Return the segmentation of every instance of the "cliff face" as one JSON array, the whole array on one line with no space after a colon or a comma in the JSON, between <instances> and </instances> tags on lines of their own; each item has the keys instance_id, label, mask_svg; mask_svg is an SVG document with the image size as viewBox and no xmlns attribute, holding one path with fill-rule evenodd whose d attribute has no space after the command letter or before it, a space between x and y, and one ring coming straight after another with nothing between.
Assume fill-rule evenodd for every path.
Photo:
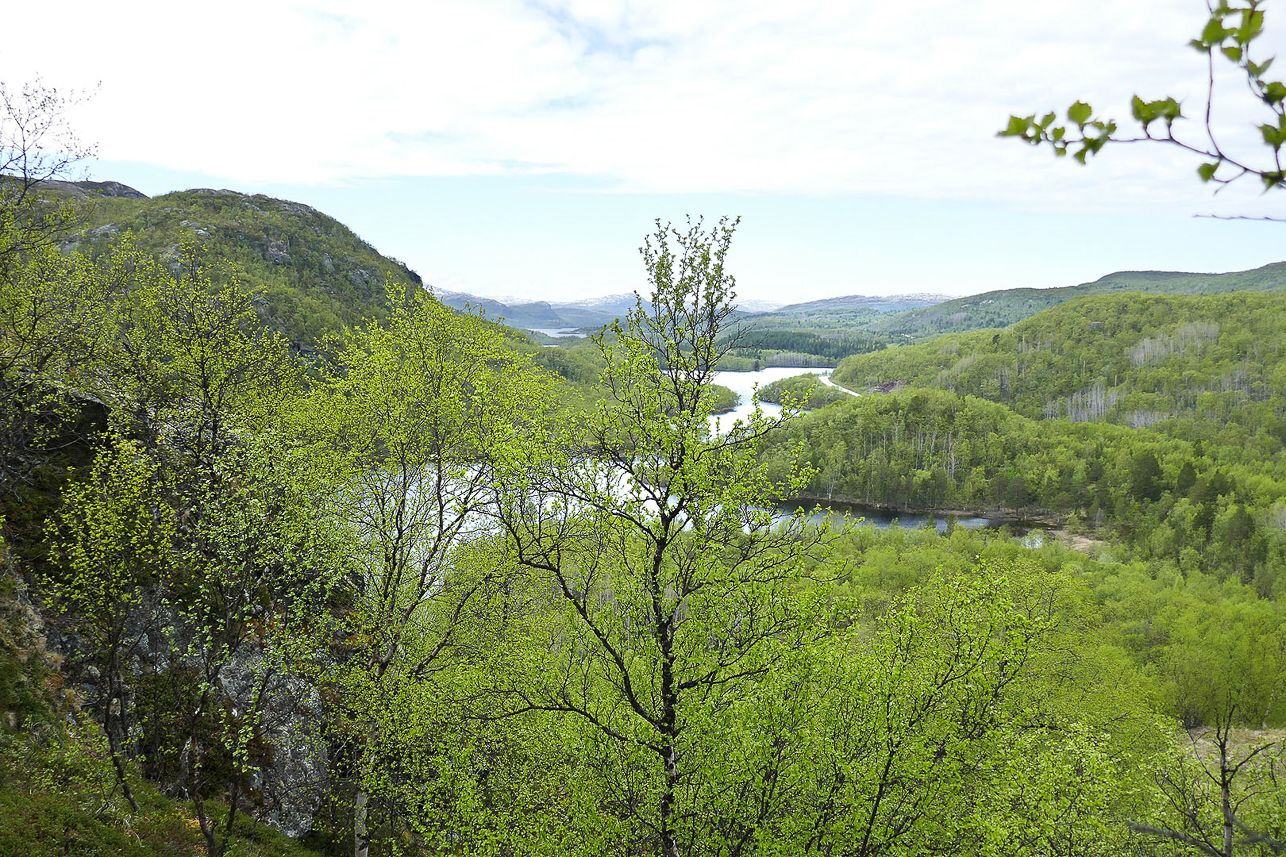
<instances>
[{"instance_id":1,"label":"cliff face","mask_svg":"<svg viewBox=\"0 0 1286 857\"><path fill-rule=\"evenodd\" d=\"M253 702L258 691L261 708L260 739L266 751L262 763L247 785L251 803L248 809L260 819L294 838L299 838L311 831L314 819L330 787L326 743L319 730L324 718L324 706L317 690L302 679L274 667L272 653L256 645L234 659L221 673L220 686L228 703L245 711Z\"/></svg>"},{"instance_id":2,"label":"cliff face","mask_svg":"<svg viewBox=\"0 0 1286 857\"><path fill-rule=\"evenodd\" d=\"M17 577L14 565L0 542L0 731L14 732L34 719L46 718L63 705L62 687L64 680L59 671L61 659L46 646L44 619Z\"/></svg>"}]
</instances>

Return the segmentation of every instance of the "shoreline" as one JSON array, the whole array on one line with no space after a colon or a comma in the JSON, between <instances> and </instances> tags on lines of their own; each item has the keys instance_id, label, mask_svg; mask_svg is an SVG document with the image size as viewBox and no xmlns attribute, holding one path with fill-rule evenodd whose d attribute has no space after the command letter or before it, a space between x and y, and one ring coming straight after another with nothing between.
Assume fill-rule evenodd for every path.
<instances>
[{"instance_id":1,"label":"shoreline","mask_svg":"<svg viewBox=\"0 0 1286 857\"><path fill-rule=\"evenodd\" d=\"M999 508L977 509L922 508L890 503L875 502L839 496L828 497L802 493L792 499L781 501L804 506L837 506L878 511L885 514L898 513L910 515L994 519L1055 529L1060 529L1065 525L1066 517L1049 513L1024 513L1016 510Z\"/></svg>"}]
</instances>

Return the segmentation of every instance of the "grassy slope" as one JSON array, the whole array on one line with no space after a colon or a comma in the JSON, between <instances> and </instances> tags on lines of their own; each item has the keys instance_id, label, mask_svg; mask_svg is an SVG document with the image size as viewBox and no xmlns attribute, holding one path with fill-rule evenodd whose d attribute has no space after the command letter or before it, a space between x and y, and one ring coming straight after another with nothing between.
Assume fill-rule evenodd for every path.
<instances>
[{"instance_id":1,"label":"grassy slope","mask_svg":"<svg viewBox=\"0 0 1286 857\"><path fill-rule=\"evenodd\" d=\"M25 755L24 763L35 759L38 766L17 778L8 777L0 787L0 857L54 857L58 855L127 855L131 857L156 857L176 855L203 856L207 850L190 806L168 799L141 780L134 785L142 812L134 815L120 797L108 790L106 780L90 786L83 780L85 763L97 763L90 750L69 744L49 749L37 756ZM302 846L282 834L243 815L238 818L228 848L229 857L316 857L316 852Z\"/></svg>"}]
</instances>

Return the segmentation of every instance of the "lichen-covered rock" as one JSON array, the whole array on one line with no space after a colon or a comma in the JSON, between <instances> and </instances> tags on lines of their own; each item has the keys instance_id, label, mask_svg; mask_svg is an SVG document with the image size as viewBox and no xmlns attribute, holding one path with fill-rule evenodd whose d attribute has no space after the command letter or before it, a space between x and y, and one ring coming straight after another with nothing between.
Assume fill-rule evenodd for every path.
<instances>
[{"instance_id":1,"label":"lichen-covered rock","mask_svg":"<svg viewBox=\"0 0 1286 857\"><path fill-rule=\"evenodd\" d=\"M315 688L277 663L271 650L256 644L232 659L220 673L220 686L231 706L233 715L257 721L256 744L263 748L256 773L250 779L250 812L295 839L309 832L328 788L326 744L317 731L322 712L322 701Z\"/></svg>"},{"instance_id":2,"label":"lichen-covered rock","mask_svg":"<svg viewBox=\"0 0 1286 857\"><path fill-rule=\"evenodd\" d=\"M286 265L290 264L292 260L287 250L287 245L278 241L272 241L264 252L264 258L276 265Z\"/></svg>"}]
</instances>

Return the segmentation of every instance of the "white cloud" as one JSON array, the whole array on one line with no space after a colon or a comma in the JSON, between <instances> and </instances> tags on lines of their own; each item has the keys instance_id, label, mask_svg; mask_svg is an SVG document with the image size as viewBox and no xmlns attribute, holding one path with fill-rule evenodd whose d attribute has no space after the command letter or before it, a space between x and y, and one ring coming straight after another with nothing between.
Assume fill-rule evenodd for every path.
<instances>
[{"instance_id":1,"label":"white cloud","mask_svg":"<svg viewBox=\"0 0 1286 857\"><path fill-rule=\"evenodd\" d=\"M1191 110L1204 95L1202 58L1182 45L1199 30L1205 9L1199 0L1082 0L1075 4L1014 3L997 0L923 0L915 4L761 0L538 0L467 0L410 4L385 0L362 2L91 3L62 3L57 36L7 43L0 77L12 81L40 73L53 84L84 86L102 80L101 93L76 117L87 138L99 140L102 156L227 176L229 181L334 182L357 177L552 172L592 176L629 191L869 192L918 197L963 197L1026 202L1034 207L1175 206L1216 211L1207 190L1191 180L1196 161L1154 146L1110 151L1086 171L993 135L1008 113L1062 107L1082 96L1126 119L1130 94L1176 94ZM1265 205L1250 189L1217 204L1241 210ZM1234 112L1220 119L1239 129L1247 117Z\"/></svg>"}]
</instances>

